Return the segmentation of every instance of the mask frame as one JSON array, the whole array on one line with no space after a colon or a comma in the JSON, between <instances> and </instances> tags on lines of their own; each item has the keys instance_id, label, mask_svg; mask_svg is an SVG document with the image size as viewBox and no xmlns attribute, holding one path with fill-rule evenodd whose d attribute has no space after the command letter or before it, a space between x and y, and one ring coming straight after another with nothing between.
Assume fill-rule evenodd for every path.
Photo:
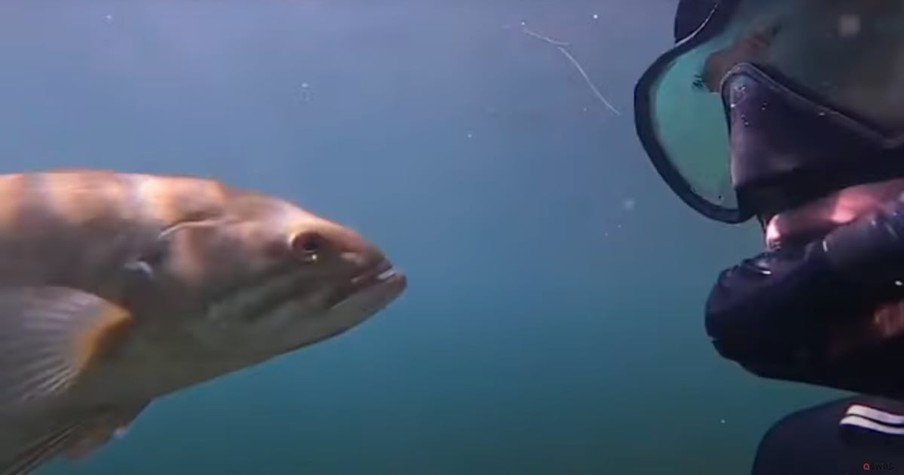
<instances>
[{"instance_id":1,"label":"mask frame","mask_svg":"<svg viewBox=\"0 0 904 475\"><path fill-rule=\"evenodd\" d=\"M669 50L657 58L640 77L634 89L634 119L636 133L654 168L669 187L683 202L702 215L712 220L730 224L739 224L747 221L755 215L754 211L746 207L739 200L738 207L720 206L698 195L680 172L669 159L667 153L659 142L655 132L653 99L652 94L663 73L678 57L718 36L733 17L740 0L724 0L718 2L695 32L678 42L675 47Z\"/></svg>"}]
</instances>

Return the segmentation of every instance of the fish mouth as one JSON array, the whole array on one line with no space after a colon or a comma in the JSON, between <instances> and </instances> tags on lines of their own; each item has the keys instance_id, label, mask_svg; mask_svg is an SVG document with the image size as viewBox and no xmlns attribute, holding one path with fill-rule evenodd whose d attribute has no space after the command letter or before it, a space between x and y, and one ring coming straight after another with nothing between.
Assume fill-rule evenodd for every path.
<instances>
[{"instance_id":1,"label":"fish mouth","mask_svg":"<svg viewBox=\"0 0 904 475\"><path fill-rule=\"evenodd\" d=\"M330 308L334 308L350 300L360 296L366 300L384 301L382 305L388 304L404 291L407 286L407 279L404 273L395 268L390 261L384 260L379 263L356 275L346 284L341 286L329 294L326 304Z\"/></svg>"},{"instance_id":2,"label":"fish mouth","mask_svg":"<svg viewBox=\"0 0 904 475\"><path fill-rule=\"evenodd\" d=\"M207 319L216 320L242 319L246 321L256 321L269 315L286 305L300 303L306 307L307 293L299 294L299 290L308 287L311 282L311 277L293 269L280 269L246 287L235 287L222 291L207 302ZM403 293L407 286L407 278L386 259L352 276L344 278L344 283L333 287L321 297L316 305L327 312L339 311L370 315L385 307Z\"/></svg>"}]
</instances>

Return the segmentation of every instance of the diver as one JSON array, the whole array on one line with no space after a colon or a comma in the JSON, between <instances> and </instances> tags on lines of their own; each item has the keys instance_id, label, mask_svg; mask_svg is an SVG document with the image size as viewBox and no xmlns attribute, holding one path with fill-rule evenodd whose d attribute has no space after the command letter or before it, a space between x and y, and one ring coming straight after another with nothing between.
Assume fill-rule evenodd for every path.
<instances>
[{"instance_id":1,"label":"diver","mask_svg":"<svg viewBox=\"0 0 904 475\"><path fill-rule=\"evenodd\" d=\"M881 467L904 471L904 402L904 349L904 46L904 0L680 0L675 25L675 46L653 62L634 88L636 131L657 172L680 199L707 218L726 223L742 223L755 218L763 230L765 251L721 272L705 306L705 328L719 354L758 376L846 390L862 394L795 413L776 424L760 443L754 474L809 473L855 473Z\"/></svg>"}]
</instances>

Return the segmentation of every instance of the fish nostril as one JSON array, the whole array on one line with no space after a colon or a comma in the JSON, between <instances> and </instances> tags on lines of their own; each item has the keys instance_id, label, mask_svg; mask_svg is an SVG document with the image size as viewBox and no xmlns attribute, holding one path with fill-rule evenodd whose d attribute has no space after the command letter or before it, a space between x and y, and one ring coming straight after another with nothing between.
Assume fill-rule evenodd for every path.
<instances>
[{"instance_id":1,"label":"fish nostril","mask_svg":"<svg viewBox=\"0 0 904 475\"><path fill-rule=\"evenodd\" d=\"M320 253L326 248L326 238L321 234L314 232L301 232L292 236L289 241L289 245L292 252L296 255L307 260L316 260L319 253Z\"/></svg>"}]
</instances>

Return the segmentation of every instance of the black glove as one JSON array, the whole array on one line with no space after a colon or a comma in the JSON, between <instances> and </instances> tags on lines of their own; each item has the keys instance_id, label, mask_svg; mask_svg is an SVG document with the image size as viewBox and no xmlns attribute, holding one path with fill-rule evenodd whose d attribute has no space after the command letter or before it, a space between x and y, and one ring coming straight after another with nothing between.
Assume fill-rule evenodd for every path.
<instances>
[{"instance_id":1,"label":"black glove","mask_svg":"<svg viewBox=\"0 0 904 475\"><path fill-rule=\"evenodd\" d=\"M721 355L740 364L757 375L891 397L904 396L904 318L901 318L901 333L895 331L894 303L904 300L904 202L895 202L879 212L861 218L805 245L763 253L722 272L708 300L706 310L706 330Z\"/></svg>"}]
</instances>

